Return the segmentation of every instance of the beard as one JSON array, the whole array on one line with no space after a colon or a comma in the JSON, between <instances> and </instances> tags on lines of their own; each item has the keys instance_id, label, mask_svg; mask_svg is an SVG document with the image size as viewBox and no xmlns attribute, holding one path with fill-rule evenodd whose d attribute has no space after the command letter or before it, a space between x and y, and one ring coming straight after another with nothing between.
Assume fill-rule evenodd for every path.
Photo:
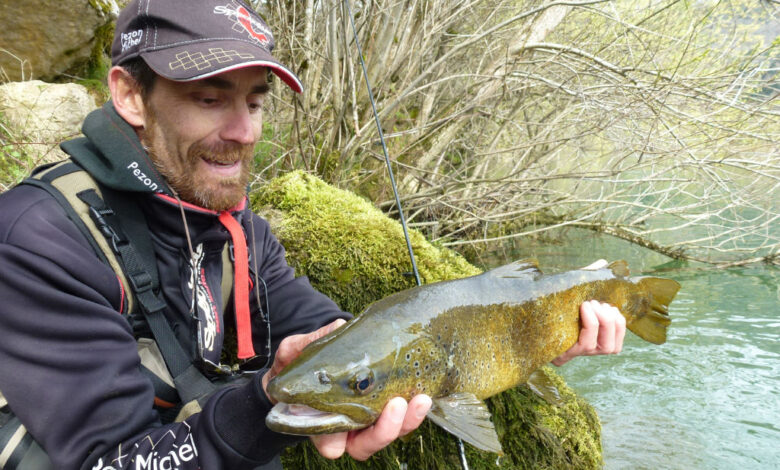
<instances>
[{"instance_id":1,"label":"beard","mask_svg":"<svg viewBox=\"0 0 780 470\"><path fill-rule=\"evenodd\" d=\"M253 154L253 146L239 144L232 142L225 142L214 145L209 145L199 142L192 145L188 151L186 158L191 170L172 177L175 181L169 180L169 184L176 189L182 199L208 209L219 212L230 209L238 205L245 196L250 176L250 166ZM236 176L216 178L198 169L201 160L209 162L229 164L239 162L241 166L240 172Z\"/></svg>"},{"instance_id":2,"label":"beard","mask_svg":"<svg viewBox=\"0 0 780 470\"><path fill-rule=\"evenodd\" d=\"M253 145L244 145L234 142L220 142L216 144L209 144L199 141L191 144L185 155L181 155L174 142L166 140L153 115L149 115L147 130L144 134L142 140L155 167L181 199L195 205L218 212L230 209L238 205L245 196L250 177L253 154ZM204 162L208 164L229 164L240 162L240 172L235 176L227 177L218 175L203 169Z\"/></svg>"}]
</instances>

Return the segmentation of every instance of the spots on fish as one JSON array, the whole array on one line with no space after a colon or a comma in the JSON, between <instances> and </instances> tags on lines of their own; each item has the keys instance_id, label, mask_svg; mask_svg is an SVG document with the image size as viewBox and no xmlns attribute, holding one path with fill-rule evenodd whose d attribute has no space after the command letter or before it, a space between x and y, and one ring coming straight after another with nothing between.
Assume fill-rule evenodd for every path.
<instances>
[{"instance_id":1,"label":"spots on fish","mask_svg":"<svg viewBox=\"0 0 780 470\"><path fill-rule=\"evenodd\" d=\"M411 353L407 352L405 356L406 361L410 361L411 357Z\"/></svg>"},{"instance_id":2,"label":"spots on fish","mask_svg":"<svg viewBox=\"0 0 780 470\"><path fill-rule=\"evenodd\" d=\"M419 361L415 361L413 365L415 369L416 368L419 368Z\"/></svg>"}]
</instances>

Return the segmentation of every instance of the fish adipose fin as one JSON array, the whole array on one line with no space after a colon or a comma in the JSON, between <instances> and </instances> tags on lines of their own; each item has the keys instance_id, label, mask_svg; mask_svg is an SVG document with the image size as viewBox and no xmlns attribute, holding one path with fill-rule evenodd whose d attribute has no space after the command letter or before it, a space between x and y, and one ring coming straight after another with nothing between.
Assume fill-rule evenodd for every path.
<instances>
[{"instance_id":1,"label":"fish adipose fin","mask_svg":"<svg viewBox=\"0 0 780 470\"><path fill-rule=\"evenodd\" d=\"M655 344L663 344L666 340L666 330L671 321L668 315L668 306L681 287L679 283L673 280L661 278L647 277L638 280L638 285L649 292L651 299L647 309L643 312L639 312L636 319L628 324L627 328L645 340Z\"/></svg>"},{"instance_id":2,"label":"fish adipose fin","mask_svg":"<svg viewBox=\"0 0 780 470\"><path fill-rule=\"evenodd\" d=\"M486 273L492 276L504 278L526 278L530 280L534 280L543 273L540 271L537 259L523 259L494 269Z\"/></svg>"},{"instance_id":3,"label":"fish adipose fin","mask_svg":"<svg viewBox=\"0 0 780 470\"><path fill-rule=\"evenodd\" d=\"M503 451L494 426L490 420L491 416L484 402L471 393L457 393L452 395L438 398L433 400L433 405L427 417L444 429L479 449L503 455Z\"/></svg>"},{"instance_id":4,"label":"fish adipose fin","mask_svg":"<svg viewBox=\"0 0 780 470\"><path fill-rule=\"evenodd\" d=\"M616 277L627 277L630 275L628 265L625 260L618 260L611 263L607 266L613 273Z\"/></svg>"}]
</instances>

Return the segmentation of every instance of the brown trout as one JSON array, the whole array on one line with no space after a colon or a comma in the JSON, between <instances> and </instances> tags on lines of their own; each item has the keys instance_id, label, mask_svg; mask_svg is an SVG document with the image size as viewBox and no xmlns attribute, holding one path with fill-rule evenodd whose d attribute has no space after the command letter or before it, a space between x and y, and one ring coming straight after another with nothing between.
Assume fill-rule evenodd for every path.
<instances>
[{"instance_id":1,"label":"brown trout","mask_svg":"<svg viewBox=\"0 0 780 470\"><path fill-rule=\"evenodd\" d=\"M666 329L669 324L668 305L681 287L676 281L653 277L630 277L625 261L617 261L604 268L576 270L554 275L542 275L533 259L500 267L477 276L416 287L391 295L372 304L360 315L332 333L312 343L268 385L268 392L278 403L265 419L268 427L277 432L305 435L339 432L367 427L377 419L385 404L393 397L400 396L408 400L420 392L432 396L433 406L427 417L445 429L480 449L503 453L483 399L526 382L535 370L560 355L577 342L580 329L580 304L593 298L616 306L626 318L627 328L647 341L661 345L666 339Z\"/></svg>"}]
</instances>

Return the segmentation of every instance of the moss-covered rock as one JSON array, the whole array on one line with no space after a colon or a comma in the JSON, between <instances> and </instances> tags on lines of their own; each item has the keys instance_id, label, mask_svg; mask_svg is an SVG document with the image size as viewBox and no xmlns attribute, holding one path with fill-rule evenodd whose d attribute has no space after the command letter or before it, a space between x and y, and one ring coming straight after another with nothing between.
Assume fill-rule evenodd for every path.
<instances>
[{"instance_id":1,"label":"moss-covered rock","mask_svg":"<svg viewBox=\"0 0 780 470\"><path fill-rule=\"evenodd\" d=\"M269 208L282 213L275 227L275 232L287 249L289 261L299 274L308 276L318 289L332 298L345 310L358 313L370 303L395 292L415 285L409 256L402 229L398 223L386 217L369 202L351 193L333 188L319 179L301 172L294 172L270 182L252 193L253 205L261 214L265 213L272 222L277 219ZM435 248L419 232L411 231L411 238L422 283L427 283L473 275L481 272L451 250Z\"/></svg>"},{"instance_id":2,"label":"moss-covered rock","mask_svg":"<svg viewBox=\"0 0 780 470\"><path fill-rule=\"evenodd\" d=\"M276 234L287 250L288 261L300 275L307 275L315 287L335 300L343 309L358 313L373 301L414 285L407 248L400 225L383 214L369 202L351 193L333 187L316 178L301 172L294 172L278 178L252 192L253 208L270 220ZM556 406L543 401L523 386L490 398L488 404L506 455L501 457L466 446L470 469L592 469L601 467L600 423L594 410L567 387L561 378L546 367L543 372L557 385L562 398L562 404ZM460 465L456 439L427 420L421 428L406 439L395 443L365 462L357 462L346 456L333 462L321 458L311 444L305 443L288 450L283 457L285 467L291 469L459 469ZM419 232L411 231L411 238L419 271L424 284L476 274L480 271L451 250L432 246Z\"/></svg>"}]
</instances>

